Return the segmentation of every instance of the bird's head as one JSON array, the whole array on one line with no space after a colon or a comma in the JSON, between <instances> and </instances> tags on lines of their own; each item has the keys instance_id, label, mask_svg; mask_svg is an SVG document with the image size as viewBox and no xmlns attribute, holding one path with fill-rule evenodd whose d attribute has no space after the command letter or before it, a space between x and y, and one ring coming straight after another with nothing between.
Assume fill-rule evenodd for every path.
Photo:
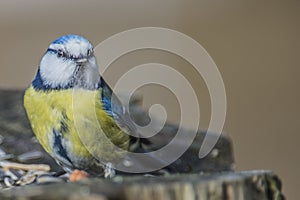
<instances>
[{"instance_id":1,"label":"bird's head","mask_svg":"<svg viewBox=\"0 0 300 200\"><path fill-rule=\"evenodd\" d=\"M37 75L33 83L33 87L41 89L63 89L76 87L88 89L97 89L100 79L97 63L93 53L93 47L91 43L85 38L81 36L75 35L66 35L61 37L60 37L51 43L41 61Z\"/></svg>"}]
</instances>

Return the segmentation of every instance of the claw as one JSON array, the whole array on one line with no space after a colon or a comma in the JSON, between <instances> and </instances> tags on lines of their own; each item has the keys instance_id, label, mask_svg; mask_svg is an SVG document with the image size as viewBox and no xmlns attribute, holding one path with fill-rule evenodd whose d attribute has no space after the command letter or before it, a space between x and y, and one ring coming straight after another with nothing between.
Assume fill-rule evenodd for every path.
<instances>
[{"instance_id":1,"label":"claw","mask_svg":"<svg viewBox=\"0 0 300 200\"><path fill-rule=\"evenodd\" d=\"M116 173L114 168L113 167L112 163L107 163L105 167L104 173L104 177L106 178L110 178L114 177Z\"/></svg>"}]
</instances>

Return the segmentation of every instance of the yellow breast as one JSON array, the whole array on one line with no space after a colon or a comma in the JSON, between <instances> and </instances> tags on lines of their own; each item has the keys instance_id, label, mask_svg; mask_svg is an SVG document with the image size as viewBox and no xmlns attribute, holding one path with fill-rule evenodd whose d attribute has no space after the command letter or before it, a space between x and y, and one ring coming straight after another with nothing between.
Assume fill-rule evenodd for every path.
<instances>
[{"instance_id":1,"label":"yellow breast","mask_svg":"<svg viewBox=\"0 0 300 200\"><path fill-rule=\"evenodd\" d=\"M49 154L53 155L53 130L59 130L64 139L66 149L72 161L95 157L100 160L107 161L118 158L124 154L120 149L116 147L113 143L118 145L122 149L127 150L129 145L129 139L128 135L121 131L112 118L104 111L100 100L101 90L92 90L75 89L40 91L35 90L32 86L26 90L24 98L24 105L34 133L42 145Z\"/></svg>"}]
</instances>

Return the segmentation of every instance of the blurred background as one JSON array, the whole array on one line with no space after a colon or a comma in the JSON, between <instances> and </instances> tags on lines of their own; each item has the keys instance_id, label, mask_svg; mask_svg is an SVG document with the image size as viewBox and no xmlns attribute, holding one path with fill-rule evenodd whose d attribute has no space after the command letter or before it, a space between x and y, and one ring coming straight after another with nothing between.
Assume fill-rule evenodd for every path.
<instances>
[{"instance_id":1,"label":"blurred background","mask_svg":"<svg viewBox=\"0 0 300 200\"><path fill-rule=\"evenodd\" d=\"M299 83L300 33L300 2L275 0L269 1L247 0L180 1L176 0L156 1L158 0L147 1L129 0L125 2L89 0L85 1L58 1L17 0L13 1L0 1L0 61L0 89L24 89L29 85L35 74L40 60L50 43L59 36L70 33L84 35L95 45L112 35L133 28L151 26L170 28L181 32L191 37L197 41L206 49L217 65L223 78L226 88L228 108L224 131L231 137L233 141L237 170L270 169L277 173L283 181L283 190L288 199L296 199L299 179L300 160L298 147L300 136L298 132L300 105ZM197 94L201 111L201 128L207 128L210 117L210 98L204 82L189 63L177 56L170 53L156 50L144 50L130 53L120 58L110 66L109 70L104 75L112 85L123 74L131 68L142 63L155 62L165 64L173 67L182 73L191 83ZM160 103L164 105L168 113L168 120L178 122L180 115L180 108L175 96L165 88L157 86L149 86L140 87L139 92L144 95L144 103L146 107L154 103Z\"/></svg>"}]
</instances>

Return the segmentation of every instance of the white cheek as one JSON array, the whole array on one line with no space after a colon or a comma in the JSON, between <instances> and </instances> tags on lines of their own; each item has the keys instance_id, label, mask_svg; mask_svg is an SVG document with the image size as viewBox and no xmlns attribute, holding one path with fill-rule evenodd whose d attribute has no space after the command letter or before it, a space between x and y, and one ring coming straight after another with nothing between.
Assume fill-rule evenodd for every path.
<instances>
[{"instance_id":1,"label":"white cheek","mask_svg":"<svg viewBox=\"0 0 300 200\"><path fill-rule=\"evenodd\" d=\"M53 87L57 87L59 86L63 87L67 85L70 82L74 72L76 66L73 62L68 60L64 60L63 58L59 58L54 54L46 54L41 61L40 66L40 70L41 76L44 82L49 85Z\"/></svg>"}]
</instances>

